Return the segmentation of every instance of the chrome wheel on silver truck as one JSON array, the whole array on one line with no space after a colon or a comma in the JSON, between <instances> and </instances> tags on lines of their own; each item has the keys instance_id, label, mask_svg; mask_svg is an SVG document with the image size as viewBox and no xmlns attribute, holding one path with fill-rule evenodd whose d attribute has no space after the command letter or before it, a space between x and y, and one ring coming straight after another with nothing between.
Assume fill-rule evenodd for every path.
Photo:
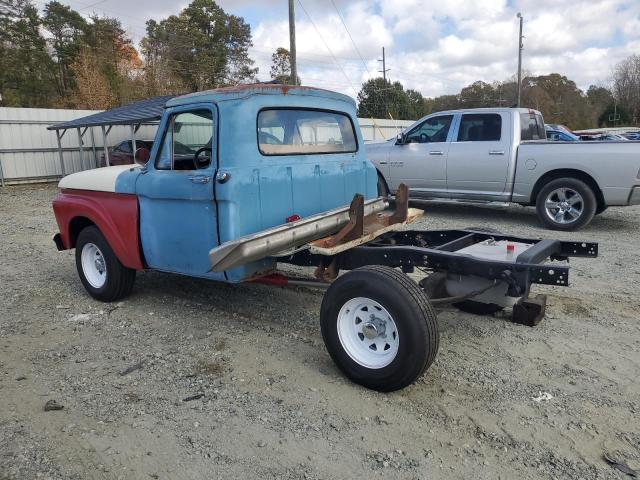
<instances>
[{"instance_id":1,"label":"chrome wheel on silver truck","mask_svg":"<svg viewBox=\"0 0 640 480\"><path fill-rule=\"evenodd\" d=\"M394 391L413 383L432 364L438 349L439 337L435 312L420 287L407 276L396 269L384 266L368 266L355 269L337 278L326 292L322 303L320 319L323 338L328 351L339 368L353 381L366 387L381 391Z\"/></svg>"},{"instance_id":2,"label":"chrome wheel on silver truck","mask_svg":"<svg viewBox=\"0 0 640 480\"><path fill-rule=\"evenodd\" d=\"M581 180L574 178L560 178L548 182L538 193L536 201L536 208L539 218L547 226L559 230L575 230L585 225L591 221L596 212L597 202L595 195L591 187Z\"/></svg>"}]
</instances>

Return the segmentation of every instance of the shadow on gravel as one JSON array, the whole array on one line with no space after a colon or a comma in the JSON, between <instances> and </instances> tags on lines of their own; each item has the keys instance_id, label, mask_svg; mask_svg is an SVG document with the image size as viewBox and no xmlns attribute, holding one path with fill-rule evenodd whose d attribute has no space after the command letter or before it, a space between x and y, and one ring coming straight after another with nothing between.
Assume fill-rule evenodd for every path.
<instances>
[{"instance_id":1,"label":"shadow on gravel","mask_svg":"<svg viewBox=\"0 0 640 480\"><path fill-rule=\"evenodd\" d=\"M427 201L411 200L410 206L425 210L425 215L448 218L455 217L469 217L469 222L478 221L478 217L481 217L483 222L498 220L511 224L519 222L531 227L541 227L534 209L523 207L506 207L491 205L477 205L449 203L440 203Z\"/></svg>"},{"instance_id":2,"label":"shadow on gravel","mask_svg":"<svg viewBox=\"0 0 640 480\"><path fill-rule=\"evenodd\" d=\"M524 207L515 205L507 207L496 205L441 203L428 201L412 200L409 206L425 210L425 215L437 218L443 218L449 220L453 218L464 222L467 217L470 226L474 226L474 222L482 221L484 223L498 222L504 224L505 232L516 233L517 225L536 228L550 232L555 231L543 227L538 218L534 207ZM602 230L623 232L636 230L636 224L625 219L615 218L615 207L595 216L589 225L579 231L587 233L591 231L597 233Z\"/></svg>"}]
</instances>

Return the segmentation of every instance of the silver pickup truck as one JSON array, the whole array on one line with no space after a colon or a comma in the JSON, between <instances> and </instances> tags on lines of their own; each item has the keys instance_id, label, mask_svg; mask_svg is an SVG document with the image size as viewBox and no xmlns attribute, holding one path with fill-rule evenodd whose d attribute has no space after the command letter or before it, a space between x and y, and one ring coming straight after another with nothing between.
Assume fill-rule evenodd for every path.
<instances>
[{"instance_id":1,"label":"silver pickup truck","mask_svg":"<svg viewBox=\"0 0 640 480\"><path fill-rule=\"evenodd\" d=\"M392 193L402 183L409 185L412 198L437 200L441 199L480 202L509 202L525 205L535 205L540 219L547 227L560 230L575 230L588 224L596 214L602 213L608 206L640 205L640 142L547 142L542 115L538 111L520 108L483 108L438 112L420 119L395 138L385 142L367 144L367 155L378 170L378 188L381 195Z\"/></svg>"}]
</instances>

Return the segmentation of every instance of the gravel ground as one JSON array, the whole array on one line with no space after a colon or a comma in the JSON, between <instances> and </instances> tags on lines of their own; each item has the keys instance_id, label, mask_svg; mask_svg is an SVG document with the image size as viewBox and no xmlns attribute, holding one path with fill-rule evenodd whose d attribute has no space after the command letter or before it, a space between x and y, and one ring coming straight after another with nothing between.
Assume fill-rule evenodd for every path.
<instances>
[{"instance_id":1,"label":"gravel ground","mask_svg":"<svg viewBox=\"0 0 640 480\"><path fill-rule=\"evenodd\" d=\"M380 394L352 384L339 373L324 349L317 320L322 293L308 289L233 286L150 272L139 273L132 296L117 304L99 304L85 293L76 275L73 252L56 252L50 236L57 229L50 205L57 188L46 186L0 188L0 479L217 479L341 479L348 478L393 479L520 478L621 479L625 476L602 461L604 451L636 468L640 468L640 302L637 295L640 278L640 208L611 208L578 234L542 231L532 209L427 205L421 228L459 228L483 225L518 234L600 242L600 258L573 260L570 288L534 287L534 293L549 293L547 318L536 328L515 325L500 317L481 317L449 310L439 312L441 347L435 363L416 384L394 394ZM65 406L61 411L43 411L48 399Z\"/></svg>"}]
</instances>

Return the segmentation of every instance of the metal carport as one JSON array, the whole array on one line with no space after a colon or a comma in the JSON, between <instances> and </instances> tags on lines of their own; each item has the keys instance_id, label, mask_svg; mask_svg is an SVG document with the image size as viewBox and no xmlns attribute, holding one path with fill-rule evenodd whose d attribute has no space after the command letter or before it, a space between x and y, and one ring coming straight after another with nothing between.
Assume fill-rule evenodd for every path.
<instances>
[{"instance_id":1,"label":"metal carport","mask_svg":"<svg viewBox=\"0 0 640 480\"><path fill-rule=\"evenodd\" d=\"M90 127L101 127L102 132L104 153L107 166L110 165L108 146L108 136L113 126L130 126L133 153L136 149L136 133L142 125L156 124L162 115L166 102L176 95L164 95L143 100L73 120L52 125L46 128L56 132L62 175L66 175L61 141L67 130L76 129L78 138L80 157L82 163L85 146L83 140L85 134ZM91 148L94 159L94 166L98 165L97 153L94 136L91 134Z\"/></svg>"}]
</instances>

